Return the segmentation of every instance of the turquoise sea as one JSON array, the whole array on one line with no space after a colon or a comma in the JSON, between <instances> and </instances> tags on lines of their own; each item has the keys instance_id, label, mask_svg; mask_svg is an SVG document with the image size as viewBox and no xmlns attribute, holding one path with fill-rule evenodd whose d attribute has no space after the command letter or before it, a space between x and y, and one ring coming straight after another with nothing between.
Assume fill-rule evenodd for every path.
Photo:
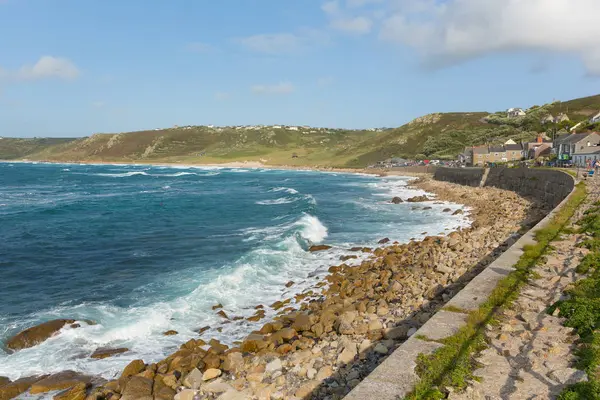
<instances>
[{"instance_id":1,"label":"turquoise sea","mask_svg":"<svg viewBox=\"0 0 600 400\"><path fill-rule=\"evenodd\" d=\"M211 307L220 302L229 316L253 316L255 306L287 298L312 286L353 246L374 246L384 237L403 242L422 237L421 233L438 234L467 224L467 217L441 212L445 208L461 208L455 204L430 204L431 210L413 209L414 204L390 204L393 195L405 198L423 193L406 187L408 178L318 172L178 166L0 163L0 341L39 322L57 318L90 319L98 324L64 329L60 334L35 347L11 354L0 348L0 374L12 378L71 369L111 378L133 359L141 358L148 362L157 361L197 334L193 331L204 326L212 327L203 337L216 337L229 344L261 325L240 321L225 324ZM128 347L130 351L114 358L93 361L88 357L97 347ZM333 245L331 250L313 253L306 251L311 244ZM178 336L163 336L166 330L177 330ZM285 285L289 280L296 283L288 289Z\"/></svg>"}]
</instances>

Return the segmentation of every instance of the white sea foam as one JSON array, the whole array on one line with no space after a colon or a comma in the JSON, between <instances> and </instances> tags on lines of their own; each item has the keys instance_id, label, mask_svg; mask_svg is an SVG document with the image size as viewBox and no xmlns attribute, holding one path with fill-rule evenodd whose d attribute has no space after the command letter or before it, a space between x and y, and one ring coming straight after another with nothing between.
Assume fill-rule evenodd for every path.
<instances>
[{"instance_id":1,"label":"white sea foam","mask_svg":"<svg viewBox=\"0 0 600 400\"><path fill-rule=\"evenodd\" d=\"M273 192L279 192L284 191L290 194L297 194L299 193L296 189L284 187L277 187L272 189L268 191Z\"/></svg>"},{"instance_id":2,"label":"white sea foam","mask_svg":"<svg viewBox=\"0 0 600 400\"><path fill-rule=\"evenodd\" d=\"M255 202L255 204L262 205L277 205L293 203L299 199L295 198L283 197L285 198L280 198L272 200L264 200Z\"/></svg>"},{"instance_id":3,"label":"white sea foam","mask_svg":"<svg viewBox=\"0 0 600 400\"><path fill-rule=\"evenodd\" d=\"M139 175L141 175L148 176L149 174L143 171L130 171L132 172L118 173L113 174L105 173L101 173L91 174L91 175L107 177L113 177L117 178L134 176Z\"/></svg>"}]
</instances>

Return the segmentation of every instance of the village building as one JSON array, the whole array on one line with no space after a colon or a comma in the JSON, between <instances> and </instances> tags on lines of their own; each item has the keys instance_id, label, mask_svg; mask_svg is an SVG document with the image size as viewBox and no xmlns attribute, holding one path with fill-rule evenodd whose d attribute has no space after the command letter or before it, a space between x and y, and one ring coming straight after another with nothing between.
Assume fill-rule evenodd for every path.
<instances>
[{"instance_id":1,"label":"village building","mask_svg":"<svg viewBox=\"0 0 600 400\"><path fill-rule=\"evenodd\" d=\"M526 114L524 110L520 108L511 108L507 110L507 114L508 118L515 118L523 116L527 115Z\"/></svg>"},{"instance_id":2,"label":"village building","mask_svg":"<svg viewBox=\"0 0 600 400\"><path fill-rule=\"evenodd\" d=\"M588 151L590 147L594 147L600 145L600 136L597 132L578 133L580 134L574 133L560 136L553 142L553 151L557 156L558 160L562 162L573 161L573 156L576 154L584 154Z\"/></svg>"}]
</instances>

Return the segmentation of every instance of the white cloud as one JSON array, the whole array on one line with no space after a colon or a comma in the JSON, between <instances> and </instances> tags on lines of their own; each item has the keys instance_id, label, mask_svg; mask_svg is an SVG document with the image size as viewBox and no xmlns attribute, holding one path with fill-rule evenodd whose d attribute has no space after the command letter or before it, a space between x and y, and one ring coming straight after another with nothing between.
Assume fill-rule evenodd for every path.
<instances>
[{"instance_id":1,"label":"white cloud","mask_svg":"<svg viewBox=\"0 0 600 400\"><path fill-rule=\"evenodd\" d=\"M236 39L237 42L250 51L260 53L273 55L294 54L303 52L319 46L325 45L329 43L329 37L322 32L314 29L302 29L294 33L285 33L259 34Z\"/></svg>"},{"instance_id":2,"label":"white cloud","mask_svg":"<svg viewBox=\"0 0 600 400\"><path fill-rule=\"evenodd\" d=\"M331 21L331 27L337 30L348 33L360 35L370 33L373 23L371 19L363 16L358 17L344 18L337 18Z\"/></svg>"},{"instance_id":3,"label":"white cloud","mask_svg":"<svg viewBox=\"0 0 600 400\"><path fill-rule=\"evenodd\" d=\"M600 13L600 0L449 0L443 3L432 0L390 0L394 10L384 20L380 34L382 39L399 43L415 48L427 63L437 66L477 57L492 53L522 51L556 52L578 56L583 62L589 73L600 75L600 25L597 21L597 17Z\"/></svg>"},{"instance_id":4,"label":"white cloud","mask_svg":"<svg viewBox=\"0 0 600 400\"><path fill-rule=\"evenodd\" d=\"M251 92L258 94L267 94L276 95L289 94L293 92L295 88L290 82L282 82L277 84L271 85L255 85L251 87Z\"/></svg>"},{"instance_id":5,"label":"white cloud","mask_svg":"<svg viewBox=\"0 0 600 400\"><path fill-rule=\"evenodd\" d=\"M363 35L368 33L372 30L373 22L371 18L363 15L355 16L350 15L341 8L339 1L335 0L324 3L321 8L329 18L330 20L329 26L333 29L346 33L352 34ZM349 6L356 7L366 4L365 2L371 2L374 0L362 0L358 1L349 2Z\"/></svg>"},{"instance_id":6,"label":"white cloud","mask_svg":"<svg viewBox=\"0 0 600 400\"><path fill-rule=\"evenodd\" d=\"M49 56L42 56L33 66L27 65L22 66L15 74L16 79L29 80L35 80L51 78L70 80L76 79L80 74L80 72L76 65L69 60L64 58Z\"/></svg>"}]
</instances>

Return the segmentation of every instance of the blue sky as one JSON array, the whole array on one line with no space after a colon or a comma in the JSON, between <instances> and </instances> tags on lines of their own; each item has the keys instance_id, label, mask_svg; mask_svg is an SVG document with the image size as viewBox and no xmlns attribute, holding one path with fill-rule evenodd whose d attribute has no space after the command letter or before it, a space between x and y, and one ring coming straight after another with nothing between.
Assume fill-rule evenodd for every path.
<instances>
[{"instance_id":1,"label":"blue sky","mask_svg":"<svg viewBox=\"0 0 600 400\"><path fill-rule=\"evenodd\" d=\"M354 128L399 126L420 115L440 111L493 111L515 106L526 106L600 93L600 29L594 20L600 13L598 0L530 0L526 3L516 0L348 0L328 1L306 0L170 0L0 0L0 136L85 136L98 132L117 132L183 125L289 124ZM565 22L567 6L570 18Z\"/></svg>"}]
</instances>

